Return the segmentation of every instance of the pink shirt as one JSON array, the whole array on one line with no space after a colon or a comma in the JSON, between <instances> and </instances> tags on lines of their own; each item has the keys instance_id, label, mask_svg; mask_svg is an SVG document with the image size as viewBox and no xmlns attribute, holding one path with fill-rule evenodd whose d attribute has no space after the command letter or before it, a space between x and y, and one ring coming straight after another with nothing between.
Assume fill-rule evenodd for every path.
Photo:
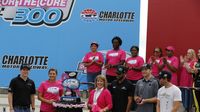
<instances>
[{"instance_id":1,"label":"pink shirt","mask_svg":"<svg viewBox=\"0 0 200 112\"><path fill-rule=\"evenodd\" d=\"M130 67L138 67L136 68L141 67L142 67L142 66L144 63L144 59L142 57L138 56L136 57L131 57L127 58L126 63L127 66ZM126 78L129 80L138 80L142 78L143 76L142 77L142 72L141 71L129 70L128 70Z\"/></svg>"},{"instance_id":2,"label":"pink shirt","mask_svg":"<svg viewBox=\"0 0 200 112\"><path fill-rule=\"evenodd\" d=\"M152 74L157 77L158 75L159 77L159 72L160 72L157 64L159 64L162 58L159 58L155 59L156 63L154 62L152 62L151 58L149 58L148 63L152 65L152 69L151 67L152 71Z\"/></svg>"},{"instance_id":3,"label":"pink shirt","mask_svg":"<svg viewBox=\"0 0 200 112\"><path fill-rule=\"evenodd\" d=\"M174 66L177 70L179 66L179 62L177 57L173 56L171 57L166 57L168 63L173 66ZM172 73L171 83L175 84L173 85L178 85L177 76L177 72L175 72L175 73L169 70L167 66L166 66L162 69L168 71ZM161 63L163 63L162 60Z\"/></svg>"},{"instance_id":4,"label":"pink shirt","mask_svg":"<svg viewBox=\"0 0 200 112\"><path fill-rule=\"evenodd\" d=\"M102 62L104 61L102 53L98 52L92 53L94 52L90 52L86 54L83 60L83 62L89 63L93 61L94 59L97 63L98 62L104 63ZM87 72L93 73L100 72L102 68L102 67L94 63L93 64L87 67Z\"/></svg>"},{"instance_id":5,"label":"pink shirt","mask_svg":"<svg viewBox=\"0 0 200 112\"><path fill-rule=\"evenodd\" d=\"M49 80L42 82L38 89L38 92L42 93L42 97L45 99L49 100L53 99L54 100L59 100L63 93L63 88L60 82L60 81L53 82L49 82ZM55 110L53 106L53 105L45 103L46 102L41 102L40 109L41 110L45 112L55 112Z\"/></svg>"},{"instance_id":6,"label":"pink shirt","mask_svg":"<svg viewBox=\"0 0 200 112\"><path fill-rule=\"evenodd\" d=\"M102 109L106 107L108 107L109 110L112 109L112 105L113 107L112 102L112 97L110 91L107 89L103 89L103 91L102 91L97 99L97 103L98 107L100 107ZM88 99L88 104L93 105L93 101L94 97L95 89L91 91L90 94L89 98Z\"/></svg>"},{"instance_id":7,"label":"pink shirt","mask_svg":"<svg viewBox=\"0 0 200 112\"><path fill-rule=\"evenodd\" d=\"M126 54L124 50L120 49L119 50L115 51L117 50L111 50L106 53L106 59L108 64L115 65L119 63L121 63L119 62L125 60L126 56ZM106 70L106 75L115 76L117 76L116 72L116 68L111 68Z\"/></svg>"},{"instance_id":8,"label":"pink shirt","mask_svg":"<svg viewBox=\"0 0 200 112\"><path fill-rule=\"evenodd\" d=\"M180 82L180 86L188 87L192 87L193 83L193 81L192 74L187 71L185 66L184 64L181 68ZM189 61L188 64L192 69L194 65L194 63L197 61Z\"/></svg>"}]
</instances>

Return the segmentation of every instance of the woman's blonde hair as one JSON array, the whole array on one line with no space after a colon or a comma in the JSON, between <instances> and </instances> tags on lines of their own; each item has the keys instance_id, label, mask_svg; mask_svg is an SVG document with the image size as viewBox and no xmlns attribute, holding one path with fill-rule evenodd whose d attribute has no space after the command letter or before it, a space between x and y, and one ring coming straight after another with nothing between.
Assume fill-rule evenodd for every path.
<instances>
[{"instance_id":1,"label":"woman's blonde hair","mask_svg":"<svg viewBox=\"0 0 200 112\"><path fill-rule=\"evenodd\" d=\"M194 49L188 49L187 52L190 52L192 55L192 60L196 60L197 58L196 59L196 54Z\"/></svg>"},{"instance_id":2,"label":"woman's blonde hair","mask_svg":"<svg viewBox=\"0 0 200 112\"><path fill-rule=\"evenodd\" d=\"M99 79L103 80L104 84L104 88L107 88L107 80L105 76L106 75L99 74L101 75L98 75L95 79L95 89L97 86L97 80Z\"/></svg>"}]
</instances>

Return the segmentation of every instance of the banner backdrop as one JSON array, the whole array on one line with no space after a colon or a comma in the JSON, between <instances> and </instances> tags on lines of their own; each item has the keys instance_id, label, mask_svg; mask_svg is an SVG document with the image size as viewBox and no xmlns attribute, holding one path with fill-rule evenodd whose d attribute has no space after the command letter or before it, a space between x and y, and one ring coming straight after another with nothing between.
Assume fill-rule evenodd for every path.
<instances>
[{"instance_id":1,"label":"banner backdrop","mask_svg":"<svg viewBox=\"0 0 200 112\"><path fill-rule=\"evenodd\" d=\"M139 44L139 32L140 10L140 0L74 0L1 0L0 3L0 44L0 86L8 86L11 79L19 74L19 66L23 63L28 63L32 65L29 77L35 81L37 88L41 82L48 79L48 69L52 67L58 69L58 79L61 79L61 74L65 71L72 71L77 70L77 67L86 53L90 51L90 43L93 41L100 43L99 50L105 53L107 50L112 49L111 41L114 36L118 36L122 38L123 42L121 48L129 52L130 46Z\"/></svg>"}]
</instances>

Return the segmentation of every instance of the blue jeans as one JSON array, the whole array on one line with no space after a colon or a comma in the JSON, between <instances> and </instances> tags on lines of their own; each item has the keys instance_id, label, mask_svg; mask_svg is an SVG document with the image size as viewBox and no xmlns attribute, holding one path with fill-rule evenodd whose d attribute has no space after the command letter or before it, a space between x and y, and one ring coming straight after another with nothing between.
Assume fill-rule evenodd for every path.
<instances>
[{"instance_id":1,"label":"blue jeans","mask_svg":"<svg viewBox=\"0 0 200 112\"><path fill-rule=\"evenodd\" d=\"M18 106L14 107L14 112L30 112L30 108L26 107L25 107Z\"/></svg>"},{"instance_id":2,"label":"blue jeans","mask_svg":"<svg viewBox=\"0 0 200 112\"><path fill-rule=\"evenodd\" d=\"M95 82L96 77L101 74L101 70L100 72L92 73L87 73L87 82ZM94 85L90 85L89 83L88 88L89 89L94 88Z\"/></svg>"},{"instance_id":3,"label":"blue jeans","mask_svg":"<svg viewBox=\"0 0 200 112\"><path fill-rule=\"evenodd\" d=\"M191 89L181 88L180 89L182 93L182 102L185 109L187 110L191 109L193 101L192 89L191 91Z\"/></svg>"}]
</instances>

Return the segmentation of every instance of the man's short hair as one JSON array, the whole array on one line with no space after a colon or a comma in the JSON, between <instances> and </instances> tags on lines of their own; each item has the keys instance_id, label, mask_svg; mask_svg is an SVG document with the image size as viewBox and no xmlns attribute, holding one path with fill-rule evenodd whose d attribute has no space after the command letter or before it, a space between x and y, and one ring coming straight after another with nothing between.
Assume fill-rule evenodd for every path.
<instances>
[{"instance_id":1,"label":"man's short hair","mask_svg":"<svg viewBox=\"0 0 200 112\"><path fill-rule=\"evenodd\" d=\"M32 67L28 64L23 64L20 66L20 70L23 70L21 69L27 68L29 71L31 68Z\"/></svg>"}]
</instances>

